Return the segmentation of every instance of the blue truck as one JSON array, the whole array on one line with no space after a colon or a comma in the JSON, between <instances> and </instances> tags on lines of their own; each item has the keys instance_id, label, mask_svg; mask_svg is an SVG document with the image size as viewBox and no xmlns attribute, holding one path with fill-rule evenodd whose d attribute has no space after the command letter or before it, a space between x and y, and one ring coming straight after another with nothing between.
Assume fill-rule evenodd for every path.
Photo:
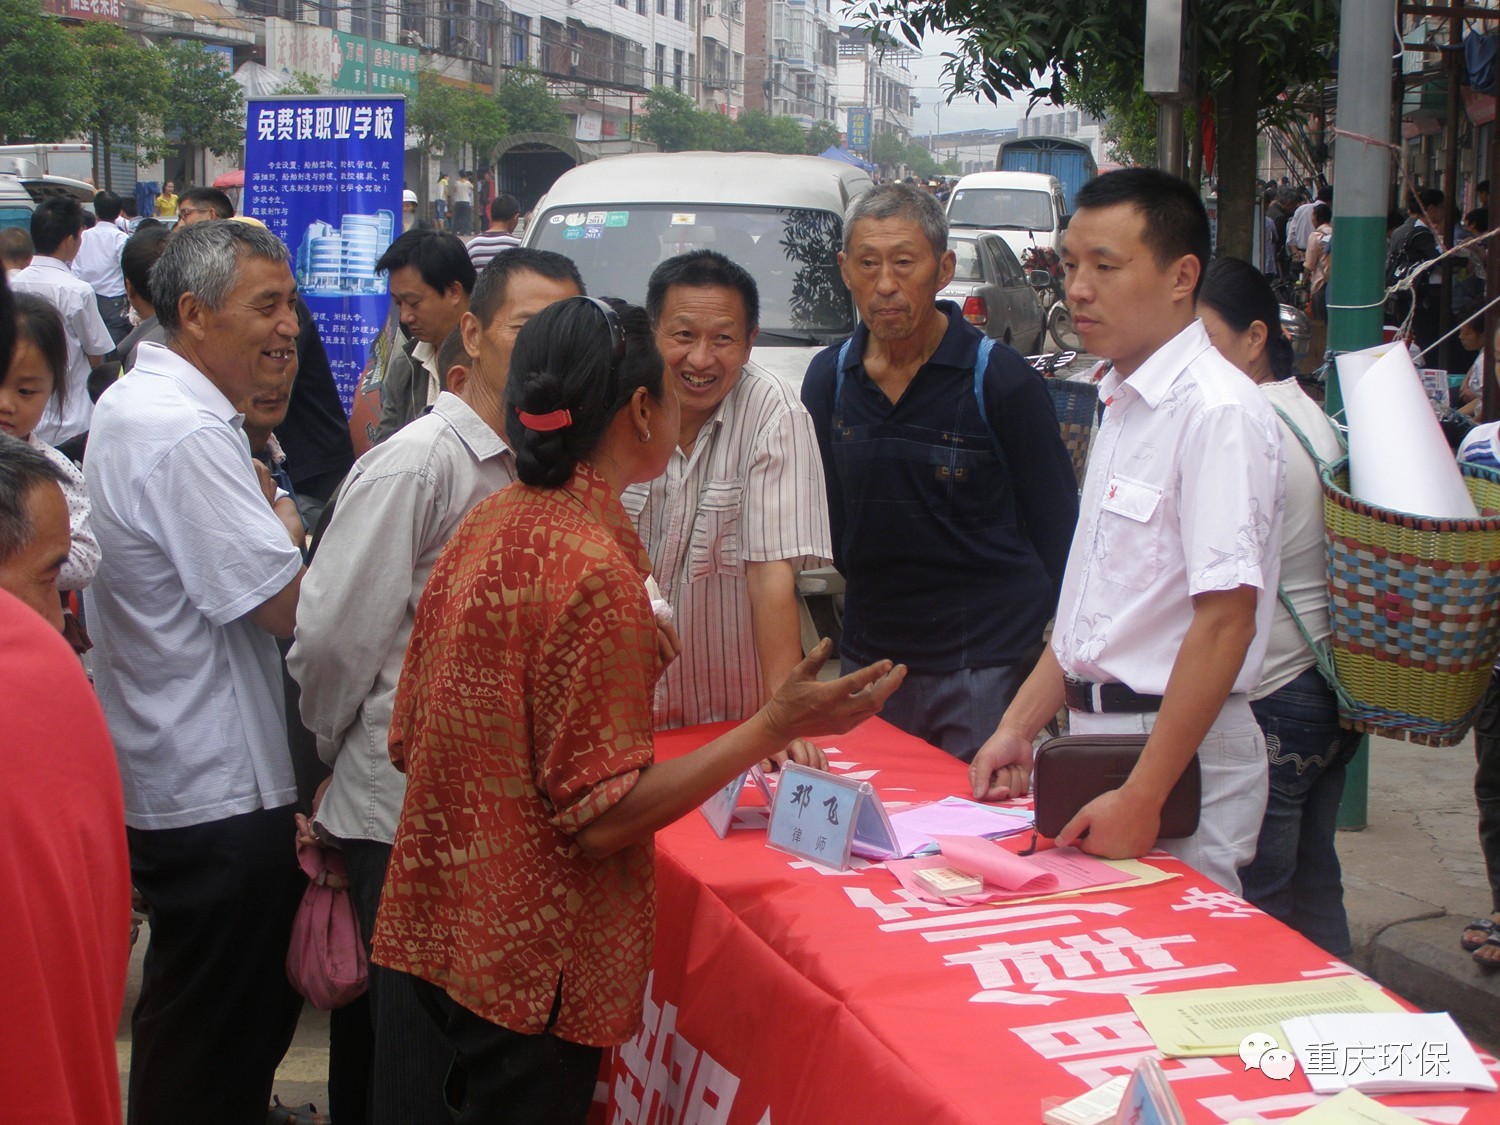
<instances>
[{"instance_id":1,"label":"blue truck","mask_svg":"<svg viewBox=\"0 0 1500 1125\"><path fill-rule=\"evenodd\" d=\"M1097 165L1089 146L1074 139L1048 136L1026 136L1002 143L997 154L996 171L1039 172L1055 177L1062 186L1066 209L1069 214L1074 210L1074 201L1077 190L1097 173Z\"/></svg>"}]
</instances>

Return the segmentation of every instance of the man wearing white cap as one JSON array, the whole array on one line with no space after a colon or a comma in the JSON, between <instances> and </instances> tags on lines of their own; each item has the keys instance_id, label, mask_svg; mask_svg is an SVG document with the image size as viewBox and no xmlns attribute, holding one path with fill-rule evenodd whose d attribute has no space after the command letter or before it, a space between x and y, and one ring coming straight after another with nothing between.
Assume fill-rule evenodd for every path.
<instances>
[{"instance_id":1,"label":"man wearing white cap","mask_svg":"<svg viewBox=\"0 0 1500 1125\"><path fill-rule=\"evenodd\" d=\"M417 214L419 202L417 194L412 189L405 189L403 193L402 216L402 234L414 229L427 230L433 229L432 222L420 219Z\"/></svg>"}]
</instances>

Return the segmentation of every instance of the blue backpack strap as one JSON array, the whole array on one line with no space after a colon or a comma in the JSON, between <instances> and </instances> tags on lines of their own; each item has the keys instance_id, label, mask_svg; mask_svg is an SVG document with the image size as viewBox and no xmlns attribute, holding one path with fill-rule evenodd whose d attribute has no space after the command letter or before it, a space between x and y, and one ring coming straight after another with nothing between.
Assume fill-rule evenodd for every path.
<instances>
[{"instance_id":1,"label":"blue backpack strap","mask_svg":"<svg viewBox=\"0 0 1500 1125\"><path fill-rule=\"evenodd\" d=\"M845 340L840 349L836 361L836 370L835 391L833 407L836 413L841 395L844 378L844 367L849 350L852 343L852 336Z\"/></svg>"},{"instance_id":2,"label":"blue backpack strap","mask_svg":"<svg viewBox=\"0 0 1500 1125\"><path fill-rule=\"evenodd\" d=\"M984 392L984 385L990 356L996 341L992 337L984 336L979 344L974 369L974 395L981 420L989 434L997 455L1001 454L998 440L988 418Z\"/></svg>"}]
</instances>

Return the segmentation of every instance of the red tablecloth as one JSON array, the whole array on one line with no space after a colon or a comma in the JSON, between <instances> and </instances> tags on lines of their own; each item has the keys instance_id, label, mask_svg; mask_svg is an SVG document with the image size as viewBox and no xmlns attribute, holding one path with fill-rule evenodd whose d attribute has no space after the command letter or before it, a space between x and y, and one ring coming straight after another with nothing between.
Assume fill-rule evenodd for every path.
<instances>
[{"instance_id":1,"label":"red tablecloth","mask_svg":"<svg viewBox=\"0 0 1500 1125\"><path fill-rule=\"evenodd\" d=\"M1182 876L1153 886L1032 904L948 908L913 900L878 864L835 873L765 847L764 829L738 829L722 840L694 813L658 835L659 924L655 959L642 1033L607 1059L605 1121L811 1125L938 1122L1039 1123L1043 1099L1077 1096L1156 1052L1128 1003L1130 994L1311 979L1354 971L1169 856L1151 862ZM876 719L840 738L821 740L839 774L869 778L888 804L968 793L965 766ZM1245 1068L1237 1057L1163 1061L1188 1122L1281 1121L1317 1103L1300 1071L1282 1082ZM1452 1125L1500 1121L1500 1094L1413 1094L1380 1099L1420 1118ZM677 757L727 728L727 724L668 732L657 739L660 758Z\"/></svg>"}]
</instances>

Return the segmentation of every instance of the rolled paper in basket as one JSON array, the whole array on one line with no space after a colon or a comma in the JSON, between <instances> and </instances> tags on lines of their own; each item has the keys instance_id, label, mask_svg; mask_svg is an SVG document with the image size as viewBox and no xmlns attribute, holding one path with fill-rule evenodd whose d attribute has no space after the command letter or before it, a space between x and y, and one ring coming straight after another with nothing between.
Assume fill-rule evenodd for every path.
<instances>
[{"instance_id":1,"label":"rolled paper in basket","mask_svg":"<svg viewBox=\"0 0 1500 1125\"><path fill-rule=\"evenodd\" d=\"M1473 519L1479 516L1429 402L1420 378L1404 346L1397 342L1337 356L1336 363L1349 431L1350 493L1358 499L1389 510L1442 519Z\"/></svg>"}]
</instances>

